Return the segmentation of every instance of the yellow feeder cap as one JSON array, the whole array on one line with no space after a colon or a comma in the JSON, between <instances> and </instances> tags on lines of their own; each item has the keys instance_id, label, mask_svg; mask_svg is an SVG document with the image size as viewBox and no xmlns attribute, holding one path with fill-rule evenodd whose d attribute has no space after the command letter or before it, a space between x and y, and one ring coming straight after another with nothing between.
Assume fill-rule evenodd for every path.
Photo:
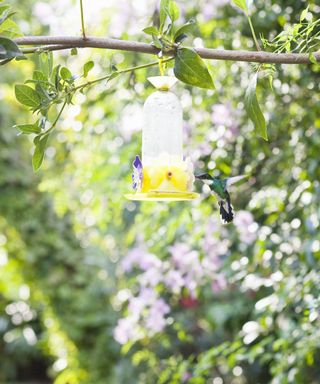
<instances>
[{"instance_id":1,"label":"yellow feeder cap","mask_svg":"<svg viewBox=\"0 0 320 384\"><path fill-rule=\"evenodd\" d=\"M126 194L125 197L130 200L141 201L184 201L193 200L199 197L198 193L191 192L159 191L148 191L150 192L140 193Z\"/></svg>"}]
</instances>

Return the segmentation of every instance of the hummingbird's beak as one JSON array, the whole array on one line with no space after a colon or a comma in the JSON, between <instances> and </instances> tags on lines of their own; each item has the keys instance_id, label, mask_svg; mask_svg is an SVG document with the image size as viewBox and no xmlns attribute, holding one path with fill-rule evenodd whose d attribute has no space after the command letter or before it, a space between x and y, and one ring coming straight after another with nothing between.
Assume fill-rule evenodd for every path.
<instances>
[{"instance_id":1,"label":"hummingbird's beak","mask_svg":"<svg viewBox=\"0 0 320 384\"><path fill-rule=\"evenodd\" d=\"M196 179L201 180L209 179L208 178L208 174L204 173L201 173L203 174L194 175ZM210 176L209 177L210 179Z\"/></svg>"}]
</instances>

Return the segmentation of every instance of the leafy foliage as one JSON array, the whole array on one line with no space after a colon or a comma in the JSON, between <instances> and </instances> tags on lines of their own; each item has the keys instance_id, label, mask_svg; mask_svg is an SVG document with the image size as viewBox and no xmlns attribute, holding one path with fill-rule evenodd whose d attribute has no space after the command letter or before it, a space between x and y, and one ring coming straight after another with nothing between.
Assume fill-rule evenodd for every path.
<instances>
[{"instance_id":1,"label":"leafy foliage","mask_svg":"<svg viewBox=\"0 0 320 384\"><path fill-rule=\"evenodd\" d=\"M23 84L21 85L16 85L15 88L15 92L16 98L21 104L38 109L40 106L41 102L41 98L39 95L32 87Z\"/></svg>"},{"instance_id":2,"label":"leafy foliage","mask_svg":"<svg viewBox=\"0 0 320 384\"><path fill-rule=\"evenodd\" d=\"M94 62L92 61L87 62L84 66L83 71L84 71L83 74L84 77L87 77L90 70L94 67Z\"/></svg>"},{"instance_id":3,"label":"leafy foliage","mask_svg":"<svg viewBox=\"0 0 320 384\"><path fill-rule=\"evenodd\" d=\"M23 55L21 51L17 45L11 38L22 36L19 28L10 18L16 13L10 10L10 6L6 5L2 5L0 8L0 65L5 64L15 58L22 59Z\"/></svg>"},{"instance_id":4,"label":"leafy foliage","mask_svg":"<svg viewBox=\"0 0 320 384\"><path fill-rule=\"evenodd\" d=\"M159 21L159 25L155 25L145 28L143 31L147 34L152 36L154 45L161 50L159 54L160 57L175 52L175 59L174 72L177 78L186 84L202 88L214 89L214 86L212 78L204 62L198 54L194 50L187 48L181 48L180 45L187 36L187 32L191 30L194 24L194 20L192 19L188 21L180 27L175 28L175 23L179 18L180 12L176 3L172 0L163 0L160 2ZM169 25L165 24L169 18Z\"/></svg>"},{"instance_id":5,"label":"leafy foliage","mask_svg":"<svg viewBox=\"0 0 320 384\"><path fill-rule=\"evenodd\" d=\"M259 105L256 93L258 74L256 73L251 80L246 91L244 100L245 108L249 117L252 121L254 125L257 135L261 136L263 139L268 140L267 132L266 127L266 122L262 112Z\"/></svg>"},{"instance_id":6,"label":"leafy foliage","mask_svg":"<svg viewBox=\"0 0 320 384\"><path fill-rule=\"evenodd\" d=\"M299 23L295 23L291 25L285 30L281 32L270 41L266 39L262 40L264 44L265 48L271 48L275 53L288 52L313 53L319 50L320 46L320 19L314 19L314 15L309 10L309 6L301 12Z\"/></svg>"},{"instance_id":7,"label":"leafy foliage","mask_svg":"<svg viewBox=\"0 0 320 384\"><path fill-rule=\"evenodd\" d=\"M245 0L232 0L235 5L241 9L246 12L248 12L248 8L247 1Z\"/></svg>"},{"instance_id":8,"label":"leafy foliage","mask_svg":"<svg viewBox=\"0 0 320 384\"><path fill-rule=\"evenodd\" d=\"M7 38L1 37L0 38L0 60L7 59L11 59L13 58L22 56L22 54L18 46L11 40Z\"/></svg>"},{"instance_id":9,"label":"leafy foliage","mask_svg":"<svg viewBox=\"0 0 320 384\"><path fill-rule=\"evenodd\" d=\"M198 54L193 50L186 48L180 48L177 52L176 59L175 57L174 73L177 78L187 84L199 87L201 88L214 89L214 85L210 74L209 73L207 68Z\"/></svg>"},{"instance_id":10,"label":"leafy foliage","mask_svg":"<svg viewBox=\"0 0 320 384\"><path fill-rule=\"evenodd\" d=\"M71 104L75 93L104 80L111 80L121 74L145 67L143 65L119 71L115 67L109 75L75 86L75 80L82 77L86 78L94 66L94 62L91 60L84 64L82 76L72 75L71 71L66 67L58 65L53 68L53 58L52 53L39 53L38 58L38 68L34 73L32 79L25 82L35 84L35 89L24 84L16 86L16 97L18 101L27 106L32 107L34 113L41 113L43 117L33 124L41 129L25 130L24 133L28 134L39 133L34 141L35 149L33 162L35 171L39 169L42 163L48 137L57 124L66 104ZM215 89L214 84L211 76L204 62L194 50L180 46L183 40L187 37L186 33L192 28L194 23L193 19L176 29L175 23L179 18L179 9L173 0L162 0L160 4L159 23L144 29L145 33L152 36L153 42L160 50L159 55L160 72L163 74L167 61L174 59L174 72L176 77L188 85L208 89ZM265 119L259 105L256 93L257 77L254 75L246 91L245 102L245 108L249 117L253 122L258 135L267 140L267 131ZM5 62L16 56L20 57L21 53L13 41L4 38L7 44L12 45L11 52L7 45L2 56ZM245 11L255 43L258 49L260 49L248 10L247 2L234 2L239 7ZM50 123L48 116L53 106L62 103L62 107L47 130L45 125ZM258 67L257 72L262 68L268 75L271 87L274 73L274 66L263 65ZM317 21L303 30L308 35L313 31L318 22ZM300 16L300 23L306 19L308 12L308 7ZM310 60L316 64L317 60L310 51ZM298 33L302 23L293 29ZM264 39L264 46L275 44L269 43ZM278 38L280 42L283 34L288 32L282 32ZM170 59L162 59L168 55ZM6 13L4 20L9 17ZM317 32L313 38L317 38ZM173 52L174 57L170 56ZM46 137L43 141L42 136ZM74 55L75 51L70 53Z\"/></svg>"}]
</instances>

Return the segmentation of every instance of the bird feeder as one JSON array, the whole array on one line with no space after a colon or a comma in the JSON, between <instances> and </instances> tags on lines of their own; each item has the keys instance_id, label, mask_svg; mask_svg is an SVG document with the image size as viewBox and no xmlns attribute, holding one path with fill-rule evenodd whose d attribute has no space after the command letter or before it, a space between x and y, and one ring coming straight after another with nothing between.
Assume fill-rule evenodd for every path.
<instances>
[{"instance_id":1,"label":"bird feeder","mask_svg":"<svg viewBox=\"0 0 320 384\"><path fill-rule=\"evenodd\" d=\"M192 200L198 197L198 194L193 192L193 185L194 181L193 166L189 158L184 158L183 153L183 127L182 108L179 100L175 94L169 90L177 81L176 77L162 76L147 78L157 90L149 96L145 102L143 109L142 148L142 157L136 156L133 162L133 172L132 176L134 193L125 195L129 200L150 200L169 201Z\"/></svg>"}]
</instances>

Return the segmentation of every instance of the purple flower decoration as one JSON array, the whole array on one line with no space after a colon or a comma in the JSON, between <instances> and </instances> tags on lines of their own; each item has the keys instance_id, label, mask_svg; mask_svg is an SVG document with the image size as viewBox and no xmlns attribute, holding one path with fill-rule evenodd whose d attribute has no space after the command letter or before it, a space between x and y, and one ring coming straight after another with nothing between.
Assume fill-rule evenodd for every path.
<instances>
[{"instance_id":1,"label":"purple flower decoration","mask_svg":"<svg viewBox=\"0 0 320 384\"><path fill-rule=\"evenodd\" d=\"M133 165L132 182L133 180L132 186L134 190L138 190L140 189L142 185L143 173L143 166L139 156L137 155L134 160Z\"/></svg>"}]
</instances>

